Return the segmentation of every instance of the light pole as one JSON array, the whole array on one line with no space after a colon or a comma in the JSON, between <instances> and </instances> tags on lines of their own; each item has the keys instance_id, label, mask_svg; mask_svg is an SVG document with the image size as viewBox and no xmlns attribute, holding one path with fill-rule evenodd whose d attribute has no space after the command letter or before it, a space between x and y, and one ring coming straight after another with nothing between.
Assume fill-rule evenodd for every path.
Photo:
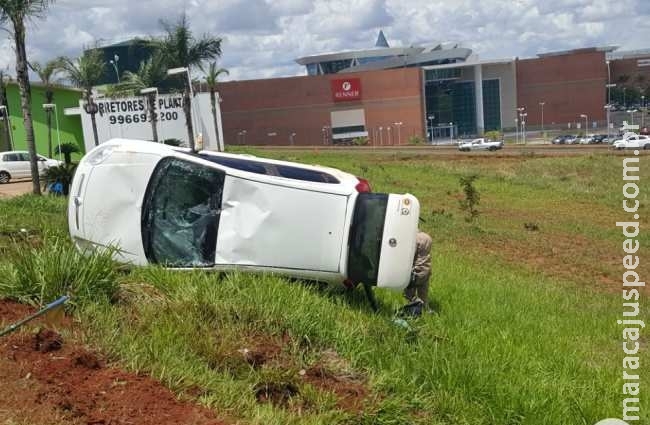
<instances>
[{"instance_id":1,"label":"light pole","mask_svg":"<svg viewBox=\"0 0 650 425\"><path fill-rule=\"evenodd\" d=\"M193 105L193 97L194 97L191 78L190 72L189 68L185 67L180 67L178 68L172 68L167 71L167 75L171 76L185 73L187 77L187 81L189 94L189 113L190 117L191 127L196 127L195 125ZM194 134L193 129L188 136L190 136L190 149L195 152L195 147Z\"/></svg>"},{"instance_id":2,"label":"light pole","mask_svg":"<svg viewBox=\"0 0 650 425\"><path fill-rule=\"evenodd\" d=\"M13 127L12 129L10 118L7 107L4 105L0 105L0 110L3 110L6 122L8 132L10 140L9 139L10 144L10 148L11 150L15 149L15 147L13 139Z\"/></svg>"},{"instance_id":3,"label":"light pole","mask_svg":"<svg viewBox=\"0 0 650 425\"><path fill-rule=\"evenodd\" d=\"M607 112L607 137L608 143L611 139L610 134L610 116L611 104L604 105Z\"/></svg>"},{"instance_id":4,"label":"light pole","mask_svg":"<svg viewBox=\"0 0 650 425\"><path fill-rule=\"evenodd\" d=\"M527 113L525 112L521 114L522 133L523 143L525 145L527 144L526 135L526 121Z\"/></svg>"},{"instance_id":5,"label":"light pole","mask_svg":"<svg viewBox=\"0 0 650 425\"><path fill-rule=\"evenodd\" d=\"M158 133L158 122L156 110L158 105L158 99L159 93L157 87L151 87L140 90L140 93L145 95L149 94L154 93L154 103L151 109L151 119L153 123L152 126L152 133L154 128L156 129L156 133ZM160 131L160 136L158 141L163 144L164 138L162 135L162 131ZM156 138L158 138L158 134L155 134ZM151 101L148 95L148 101Z\"/></svg>"},{"instance_id":6,"label":"light pole","mask_svg":"<svg viewBox=\"0 0 650 425\"><path fill-rule=\"evenodd\" d=\"M453 144L454 130L453 123L451 122L449 123L450 133L450 144L454 145Z\"/></svg>"},{"instance_id":7,"label":"light pole","mask_svg":"<svg viewBox=\"0 0 650 425\"><path fill-rule=\"evenodd\" d=\"M115 54L113 59L109 61L110 63L113 67L115 71L117 81L118 85L120 82L120 78L118 68L119 56L116 54Z\"/></svg>"},{"instance_id":8,"label":"light pole","mask_svg":"<svg viewBox=\"0 0 650 425\"><path fill-rule=\"evenodd\" d=\"M542 137L544 140L544 108L545 102L541 101L543 102L539 102L539 104L541 108L541 125Z\"/></svg>"},{"instance_id":9,"label":"light pole","mask_svg":"<svg viewBox=\"0 0 650 425\"><path fill-rule=\"evenodd\" d=\"M523 127L524 123L523 116L525 109L525 107L519 107L517 108L519 119L519 125L521 126L520 131L521 131L522 143L526 143L523 141L525 140L523 134Z\"/></svg>"},{"instance_id":10,"label":"light pole","mask_svg":"<svg viewBox=\"0 0 650 425\"><path fill-rule=\"evenodd\" d=\"M383 127L381 126L378 127L379 132L380 146L383 146Z\"/></svg>"},{"instance_id":11,"label":"light pole","mask_svg":"<svg viewBox=\"0 0 650 425\"><path fill-rule=\"evenodd\" d=\"M391 127L389 126L387 127L388 135L388 144L389 146L392 145Z\"/></svg>"},{"instance_id":12,"label":"light pole","mask_svg":"<svg viewBox=\"0 0 650 425\"><path fill-rule=\"evenodd\" d=\"M401 130L400 132L401 126L404 124L401 122L394 122L393 125L397 127L398 137L398 145L401 145Z\"/></svg>"},{"instance_id":13,"label":"light pole","mask_svg":"<svg viewBox=\"0 0 650 425\"><path fill-rule=\"evenodd\" d=\"M430 142L433 143L433 120L435 119L435 115L433 114L427 117L429 121L429 122Z\"/></svg>"},{"instance_id":14,"label":"light pole","mask_svg":"<svg viewBox=\"0 0 650 425\"><path fill-rule=\"evenodd\" d=\"M587 114L580 114L580 118L584 118L585 120L585 133L584 135L585 139L587 138L588 134L588 118Z\"/></svg>"},{"instance_id":15,"label":"light pole","mask_svg":"<svg viewBox=\"0 0 650 425\"><path fill-rule=\"evenodd\" d=\"M323 145L327 145L328 133L330 127L326 125L322 127L323 141Z\"/></svg>"},{"instance_id":16,"label":"light pole","mask_svg":"<svg viewBox=\"0 0 650 425\"><path fill-rule=\"evenodd\" d=\"M59 160L61 160L61 149L60 132L59 127L58 112L57 105L52 103L47 103L42 105L42 107L46 110L50 110L54 109L56 126L57 126L57 134L58 152Z\"/></svg>"},{"instance_id":17,"label":"light pole","mask_svg":"<svg viewBox=\"0 0 650 425\"><path fill-rule=\"evenodd\" d=\"M634 115L633 116L634 112L638 112L635 110L627 110L627 111L630 115L631 123L629 124L634 125L633 119Z\"/></svg>"},{"instance_id":18,"label":"light pole","mask_svg":"<svg viewBox=\"0 0 650 425\"><path fill-rule=\"evenodd\" d=\"M642 128L645 127L645 116L646 112L645 101L645 95L642 95L641 97L642 101L641 114L641 126Z\"/></svg>"},{"instance_id":19,"label":"light pole","mask_svg":"<svg viewBox=\"0 0 650 425\"><path fill-rule=\"evenodd\" d=\"M519 144L519 121L517 117L515 117L515 121L516 137L516 144Z\"/></svg>"}]
</instances>

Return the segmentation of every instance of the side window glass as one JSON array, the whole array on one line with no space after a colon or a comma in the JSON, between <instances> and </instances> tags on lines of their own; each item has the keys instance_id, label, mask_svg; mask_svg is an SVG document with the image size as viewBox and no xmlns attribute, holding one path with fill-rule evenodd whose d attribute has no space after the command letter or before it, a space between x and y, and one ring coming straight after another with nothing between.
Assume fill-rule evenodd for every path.
<instances>
[{"instance_id":1,"label":"side window glass","mask_svg":"<svg viewBox=\"0 0 650 425\"><path fill-rule=\"evenodd\" d=\"M148 187L143 208L142 229L145 252L149 261L177 267L200 267L214 264L218 228L224 179L224 174L217 170L198 164L176 158L165 158L157 167Z\"/></svg>"},{"instance_id":2,"label":"side window glass","mask_svg":"<svg viewBox=\"0 0 650 425\"><path fill-rule=\"evenodd\" d=\"M25 153L20 153L19 156L19 161L25 161L29 162L30 161L29 154Z\"/></svg>"},{"instance_id":3,"label":"side window glass","mask_svg":"<svg viewBox=\"0 0 650 425\"><path fill-rule=\"evenodd\" d=\"M15 162L19 160L19 158L18 154L14 154L16 153L12 154L9 154L5 155L4 160L4 161L9 162Z\"/></svg>"}]
</instances>

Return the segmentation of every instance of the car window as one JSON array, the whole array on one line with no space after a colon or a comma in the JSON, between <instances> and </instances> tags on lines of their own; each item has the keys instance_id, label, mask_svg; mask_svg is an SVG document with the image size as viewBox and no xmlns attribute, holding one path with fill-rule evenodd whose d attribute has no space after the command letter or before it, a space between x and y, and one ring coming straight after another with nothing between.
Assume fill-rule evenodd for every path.
<instances>
[{"instance_id":1,"label":"car window","mask_svg":"<svg viewBox=\"0 0 650 425\"><path fill-rule=\"evenodd\" d=\"M145 253L150 262L179 267L198 267L214 265L217 235L224 179L224 173L205 166L176 158L165 158L157 166L149 183L145 197L142 218L142 234Z\"/></svg>"},{"instance_id":2,"label":"car window","mask_svg":"<svg viewBox=\"0 0 650 425\"><path fill-rule=\"evenodd\" d=\"M378 274L382 239L388 199L388 194L360 193L356 201L352 226L350 231L349 246L348 271L349 278L356 282L372 284L376 283Z\"/></svg>"},{"instance_id":3,"label":"car window","mask_svg":"<svg viewBox=\"0 0 650 425\"><path fill-rule=\"evenodd\" d=\"M3 157L3 161L8 162L12 162L19 161L19 155L15 153L11 153L13 154L5 154Z\"/></svg>"},{"instance_id":4,"label":"car window","mask_svg":"<svg viewBox=\"0 0 650 425\"><path fill-rule=\"evenodd\" d=\"M20 153L19 156L19 161L30 161L29 154L27 153Z\"/></svg>"},{"instance_id":5,"label":"car window","mask_svg":"<svg viewBox=\"0 0 650 425\"><path fill-rule=\"evenodd\" d=\"M328 173L319 171L298 167L268 163L241 158L226 157L211 155L199 154L198 156L203 159L232 168L258 174L273 175L296 180L325 183L332 183L336 184L340 181Z\"/></svg>"}]
</instances>

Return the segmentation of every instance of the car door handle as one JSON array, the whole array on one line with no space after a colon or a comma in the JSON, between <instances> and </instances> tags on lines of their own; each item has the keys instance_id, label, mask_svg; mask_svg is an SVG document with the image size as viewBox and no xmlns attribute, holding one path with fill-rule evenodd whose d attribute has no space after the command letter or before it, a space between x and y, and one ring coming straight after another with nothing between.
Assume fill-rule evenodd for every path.
<instances>
[{"instance_id":1,"label":"car door handle","mask_svg":"<svg viewBox=\"0 0 650 425\"><path fill-rule=\"evenodd\" d=\"M75 222L77 230L79 230L79 208L82 204L82 202L78 196L73 197L73 201L75 205Z\"/></svg>"}]
</instances>

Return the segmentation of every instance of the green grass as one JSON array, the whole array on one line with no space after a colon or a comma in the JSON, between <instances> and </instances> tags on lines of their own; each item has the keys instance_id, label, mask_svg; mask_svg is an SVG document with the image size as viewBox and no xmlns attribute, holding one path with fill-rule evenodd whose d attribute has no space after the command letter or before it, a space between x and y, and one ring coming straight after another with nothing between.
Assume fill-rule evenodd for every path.
<instances>
[{"instance_id":1,"label":"green grass","mask_svg":"<svg viewBox=\"0 0 650 425\"><path fill-rule=\"evenodd\" d=\"M621 158L605 155L572 158L438 159L402 154L251 152L256 154L338 167L369 179L375 191L412 192L422 201L423 228L435 238L431 295L439 312L409 322L410 330L392 321L403 300L399 294L377 290L381 312L372 314L360 290L353 292L292 282L277 276L233 273L223 275L201 272L175 272L155 267L139 268L115 278L121 287L97 286L97 295L80 299L75 313L83 328L81 338L130 370L150 373L183 396L197 398L229 420L252 424L593 424L603 418L620 416L622 377L621 329L615 322L621 317L620 276L623 239L614 222L626 219L621 207ZM60 278L65 258L74 257L66 233L63 201L26 197L0 202L0 228L8 234L0 242L9 253L23 247L22 256L4 255L0 268L37 274L45 286ZM336 409L337 396L302 379L299 371L324 363L330 373L344 379L351 376L368 391L363 411ZM255 392L261 383L294 384L300 391L285 408L257 402ZM461 196L460 176L478 174L475 184L481 195L477 222L468 224L458 202ZM263 364L252 367L241 353L261 343L278 348ZM648 218L642 216L641 259L649 257ZM69 269L92 273L104 269L71 261ZM650 403L642 396L642 421L649 422ZM16 297L16 286L0 285L0 293ZM649 195L642 184L641 214L647 210ZM21 227L44 237L37 241L20 234ZM531 232L523 227L528 221L539 225L539 231ZM647 276L648 266L642 262L641 271ZM611 279L604 283L591 279Z\"/></svg>"}]
</instances>

